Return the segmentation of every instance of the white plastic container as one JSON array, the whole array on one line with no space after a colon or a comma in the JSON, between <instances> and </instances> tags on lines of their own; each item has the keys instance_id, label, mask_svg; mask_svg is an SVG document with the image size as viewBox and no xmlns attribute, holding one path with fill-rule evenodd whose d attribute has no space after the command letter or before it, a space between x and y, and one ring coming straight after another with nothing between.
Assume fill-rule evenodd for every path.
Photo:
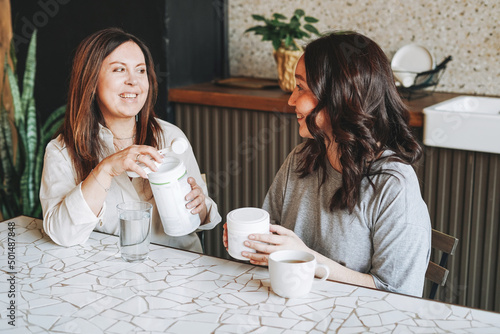
<instances>
[{"instance_id":1,"label":"white plastic container","mask_svg":"<svg viewBox=\"0 0 500 334\"><path fill-rule=\"evenodd\" d=\"M244 244L250 234L269 234L270 220L269 213L263 209L250 207L236 209L228 213L227 218L228 248L228 252L233 258L241 260L250 260L240 255L243 251L255 253L255 250L247 247Z\"/></svg>"},{"instance_id":2,"label":"white plastic container","mask_svg":"<svg viewBox=\"0 0 500 334\"><path fill-rule=\"evenodd\" d=\"M163 227L166 234L172 236L181 236L186 235L196 230L200 225L200 219L198 214L194 215L190 212L193 209L187 209L185 197L191 190L191 186L187 183L187 170L184 164L180 159L173 157L166 157L163 162L159 167L157 172L152 172L148 174L149 181L151 186Z\"/></svg>"}]
</instances>

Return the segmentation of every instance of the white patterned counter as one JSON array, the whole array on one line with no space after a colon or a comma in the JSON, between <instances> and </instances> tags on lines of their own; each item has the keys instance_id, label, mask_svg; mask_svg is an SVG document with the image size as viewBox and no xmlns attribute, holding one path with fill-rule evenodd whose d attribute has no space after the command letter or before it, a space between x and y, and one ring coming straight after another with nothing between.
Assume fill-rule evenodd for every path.
<instances>
[{"instance_id":1,"label":"white patterned counter","mask_svg":"<svg viewBox=\"0 0 500 334\"><path fill-rule=\"evenodd\" d=\"M328 281L316 283L307 297L298 299L284 299L274 294L270 288L268 269L152 244L148 260L142 263L126 263L119 257L118 237L94 232L85 245L67 248L56 245L41 231L42 221L22 216L0 223L2 278L0 282L0 331L11 333L127 333L131 332L152 333L321 333L380 333L391 332L414 333L500 333L500 314L473 309ZM15 244L9 244L9 227L15 224ZM17 308L12 318L9 305L13 302ZM8 267L9 259L16 261L14 270ZM9 325L14 317L16 328Z\"/></svg>"}]
</instances>

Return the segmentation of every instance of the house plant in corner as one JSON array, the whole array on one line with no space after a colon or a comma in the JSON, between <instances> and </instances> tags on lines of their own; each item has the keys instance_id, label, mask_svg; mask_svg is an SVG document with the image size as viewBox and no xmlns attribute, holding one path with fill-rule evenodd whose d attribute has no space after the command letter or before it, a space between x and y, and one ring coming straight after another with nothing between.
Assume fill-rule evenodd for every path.
<instances>
[{"instance_id":1,"label":"house plant in corner","mask_svg":"<svg viewBox=\"0 0 500 334\"><path fill-rule=\"evenodd\" d=\"M20 215L25 215L33 217L41 217L41 207L39 199L39 194L42 166L46 146L56 131L62 124L66 106L61 106L52 113L43 124L39 123L35 107L34 90L36 63L36 29L32 36L28 51L21 92L19 81L14 69L5 61L5 69L13 100L13 120L4 106L4 100L0 101L0 210L5 220ZM11 57L15 66L15 54L11 45Z\"/></svg>"},{"instance_id":2,"label":"house plant in corner","mask_svg":"<svg viewBox=\"0 0 500 334\"><path fill-rule=\"evenodd\" d=\"M272 19L268 19L260 15L252 14L252 18L258 21L262 21L264 25L253 26L244 32L253 32L257 35L262 35L262 41L271 41L274 49L273 54L277 65L280 88L284 91L290 92L295 88L294 66L304 50L296 41L311 37L311 33L316 35L321 36L316 28L311 24L319 21L315 18L310 16L305 16L305 12L301 9L296 9L289 22L285 22L288 18L281 14L277 13L272 14ZM302 26L301 18L303 18L306 23Z\"/></svg>"}]
</instances>

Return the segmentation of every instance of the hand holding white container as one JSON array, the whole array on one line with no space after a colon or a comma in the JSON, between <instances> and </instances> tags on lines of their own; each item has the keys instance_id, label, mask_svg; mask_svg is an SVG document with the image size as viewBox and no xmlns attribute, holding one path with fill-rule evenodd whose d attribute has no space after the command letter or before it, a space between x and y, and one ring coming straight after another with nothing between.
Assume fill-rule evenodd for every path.
<instances>
[{"instance_id":1,"label":"hand holding white container","mask_svg":"<svg viewBox=\"0 0 500 334\"><path fill-rule=\"evenodd\" d=\"M249 261L249 259L242 256L241 253L244 251L251 253L256 253L255 249L247 248L244 244L250 234L269 234L270 222L269 213L263 209L250 207L236 209L228 213L227 218L228 251L231 256L236 259Z\"/></svg>"},{"instance_id":2,"label":"hand holding white container","mask_svg":"<svg viewBox=\"0 0 500 334\"><path fill-rule=\"evenodd\" d=\"M172 141L171 146L158 151L163 157L162 163L155 163L158 168L157 172L152 172L150 168L140 162L139 164L147 174L162 224L166 234L172 236L183 236L192 233L199 227L201 222L198 214L192 214L190 209L186 207L187 202L185 199L186 195L192 190L191 185L187 182L188 172L184 164L179 158L172 156L166 154L172 152L179 155L185 152L189 145L187 141L183 138L176 138ZM130 177L138 177L139 175L134 172L127 172Z\"/></svg>"}]
</instances>

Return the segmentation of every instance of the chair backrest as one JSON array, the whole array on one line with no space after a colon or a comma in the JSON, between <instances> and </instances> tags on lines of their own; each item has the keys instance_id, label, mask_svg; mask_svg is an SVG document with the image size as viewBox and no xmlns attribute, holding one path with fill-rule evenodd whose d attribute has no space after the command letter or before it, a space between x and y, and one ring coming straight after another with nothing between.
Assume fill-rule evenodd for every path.
<instances>
[{"instance_id":1,"label":"chair backrest","mask_svg":"<svg viewBox=\"0 0 500 334\"><path fill-rule=\"evenodd\" d=\"M449 272L446 268L447 261L449 255L453 255L456 249L458 243L458 239L454 237L434 229L432 231L432 236L431 247L435 250L442 252L441 258L439 264L429 260L429 262L425 277L433 282L429 298L434 299L438 286L444 286L446 282Z\"/></svg>"}]
</instances>

